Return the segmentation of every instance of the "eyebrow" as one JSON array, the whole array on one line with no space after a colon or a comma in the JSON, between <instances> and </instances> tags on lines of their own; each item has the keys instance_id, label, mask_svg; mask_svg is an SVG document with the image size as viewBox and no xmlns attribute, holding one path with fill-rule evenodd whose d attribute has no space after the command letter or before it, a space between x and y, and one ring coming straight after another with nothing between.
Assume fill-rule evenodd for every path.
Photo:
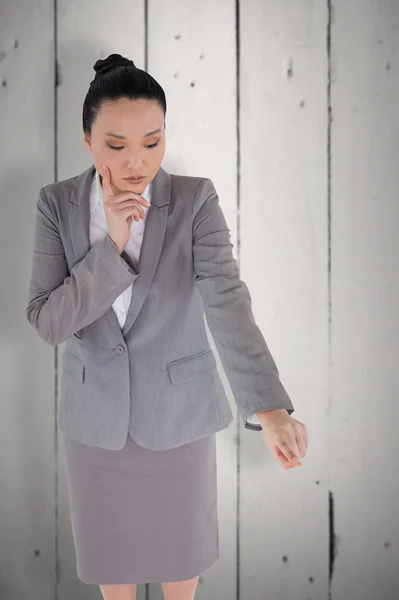
<instances>
[{"instance_id":1,"label":"eyebrow","mask_svg":"<svg viewBox=\"0 0 399 600\"><path fill-rule=\"evenodd\" d=\"M118 135L111 132L106 132L105 135L111 136L119 139L123 139L125 140L128 139L124 136ZM161 129L157 129L147 133L142 137L148 137L156 133L162 132L161 131Z\"/></svg>"}]
</instances>

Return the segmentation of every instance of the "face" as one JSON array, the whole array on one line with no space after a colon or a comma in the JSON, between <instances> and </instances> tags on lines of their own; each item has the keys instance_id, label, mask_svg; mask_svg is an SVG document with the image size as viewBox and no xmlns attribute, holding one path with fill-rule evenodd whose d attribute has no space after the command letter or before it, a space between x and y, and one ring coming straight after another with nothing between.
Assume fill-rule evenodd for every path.
<instances>
[{"instance_id":1,"label":"face","mask_svg":"<svg viewBox=\"0 0 399 600\"><path fill-rule=\"evenodd\" d=\"M89 152L93 153L93 163L100 175L100 180L102 184L103 164L107 165L111 172L111 184L114 194L124 191L132 191L140 195L155 176L162 162L165 152L165 138L164 115L162 108L157 101L144 99L131 100L126 98L122 98L116 101L103 103L99 112L93 122L91 135L84 135L84 142ZM146 176L144 180L140 183L129 182L126 178Z\"/></svg>"}]
</instances>

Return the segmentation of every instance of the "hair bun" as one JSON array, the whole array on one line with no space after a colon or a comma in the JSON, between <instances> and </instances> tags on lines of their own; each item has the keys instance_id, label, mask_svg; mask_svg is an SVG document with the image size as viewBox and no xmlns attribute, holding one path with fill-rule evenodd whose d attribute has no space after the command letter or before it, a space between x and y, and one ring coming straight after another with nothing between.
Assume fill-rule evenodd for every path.
<instances>
[{"instance_id":1,"label":"hair bun","mask_svg":"<svg viewBox=\"0 0 399 600\"><path fill-rule=\"evenodd\" d=\"M133 61L124 57L119 54L114 54L109 55L106 59L101 59L97 60L93 67L96 72L95 79L107 72L118 66L129 66L136 67Z\"/></svg>"}]
</instances>

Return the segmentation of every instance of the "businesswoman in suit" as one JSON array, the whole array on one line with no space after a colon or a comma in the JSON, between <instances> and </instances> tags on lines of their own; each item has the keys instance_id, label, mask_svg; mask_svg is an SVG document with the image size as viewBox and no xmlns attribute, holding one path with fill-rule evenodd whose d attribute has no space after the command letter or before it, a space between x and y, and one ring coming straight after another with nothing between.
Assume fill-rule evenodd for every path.
<instances>
[{"instance_id":1,"label":"businesswoman in suit","mask_svg":"<svg viewBox=\"0 0 399 600\"><path fill-rule=\"evenodd\" d=\"M134 600L137 583L161 582L166 600L193 600L200 574L219 558L215 433L227 427L233 418L207 337L203 319L204 311L245 426L260 430L267 446L284 469L300 466L299 457L306 455L307 437L306 427L290 415L295 409L279 378L277 368L253 316L248 288L239 278L228 229L211 179L168 174L161 166L165 151L165 93L157 81L129 60L115 53L93 65L96 73L83 104L84 143L93 156L93 165L77 176L42 187L39 196L27 317L45 342L54 345L67 341L62 360L61 392L57 420L64 437L68 491L78 576L85 583L99 585L105 600Z\"/></svg>"}]
</instances>

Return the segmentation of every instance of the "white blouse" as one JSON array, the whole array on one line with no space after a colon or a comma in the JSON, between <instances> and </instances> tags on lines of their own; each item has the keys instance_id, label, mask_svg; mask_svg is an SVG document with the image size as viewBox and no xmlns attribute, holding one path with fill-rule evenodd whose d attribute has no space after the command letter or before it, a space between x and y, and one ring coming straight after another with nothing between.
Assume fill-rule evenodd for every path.
<instances>
[{"instance_id":1,"label":"white blouse","mask_svg":"<svg viewBox=\"0 0 399 600\"><path fill-rule=\"evenodd\" d=\"M103 191L100 183L98 171L96 169L92 182L90 196L90 243L92 247L94 242L104 239L108 232L108 227L105 215L103 201ZM137 264L139 259L144 232L145 226L145 219L141 219L137 222L133 217L130 230L131 232L130 238L124 250ZM133 284L132 284L116 299L112 305L121 327L123 328L131 301ZM151 203L151 181L141 195L144 199ZM149 207L142 206L145 215L147 214Z\"/></svg>"}]
</instances>

